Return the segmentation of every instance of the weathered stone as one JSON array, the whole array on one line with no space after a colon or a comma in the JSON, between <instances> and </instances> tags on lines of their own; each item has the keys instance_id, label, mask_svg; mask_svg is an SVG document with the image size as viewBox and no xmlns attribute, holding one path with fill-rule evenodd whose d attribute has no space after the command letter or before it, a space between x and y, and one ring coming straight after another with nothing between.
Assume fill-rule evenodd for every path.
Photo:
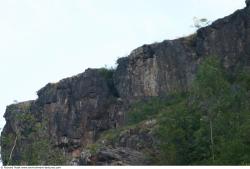
<instances>
[{"instance_id":1,"label":"weathered stone","mask_svg":"<svg viewBox=\"0 0 250 169\"><path fill-rule=\"evenodd\" d=\"M246 0L246 2L245 0L246 6L250 6L250 0Z\"/></svg>"},{"instance_id":2,"label":"weathered stone","mask_svg":"<svg viewBox=\"0 0 250 169\"><path fill-rule=\"evenodd\" d=\"M32 140L29 132L34 133L33 137L38 136L42 138L46 137L51 143L53 147L63 150L64 154L75 159L68 163L73 165L77 164L124 165L136 165L145 163L143 154L141 150L154 144L154 140L148 131L140 131L138 128L125 131L119 136L119 139L115 146L110 148L106 144L106 148L102 149L94 156L87 153L81 153L88 144L94 143L103 131L121 126L125 123L126 111L135 100L158 96L164 96L177 91L181 92L189 89L194 78L199 64L204 58L210 55L215 55L220 57L222 63L228 72L233 75L236 71L245 67L250 67L250 8L246 7L245 9L239 10L233 14L222 19L217 20L209 26L198 30L196 34L187 37L174 40L167 40L162 42L149 45L144 45L136 49L127 57L119 59L117 69L112 72L107 72L102 69L88 69L83 73L70 78L64 79L57 83L51 83L38 91L38 100L8 106L5 114L6 124L2 132L1 143L5 136L10 136L13 141L18 136L17 144L13 152L12 159L20 162L22 152L27 149ZM2 144L2 156L4 164L8 162L9 153L12 148L13 143ZM33 131L30 127L46 122L46 126L42 131ZM32 124L24 120L18 119L19 115L27 115L32 117ZM154 125L153 121L143 125ZM248 7L249 1L245 1ZM40 164L46 164L44 161Z\"/></svg>"},{"instance_id":3,"label":"weathered stone","mask_svg":"<svg viewBox=\"0 0 250 169\"><path fill-rule=\"evenodd\" d=\"M138 151L133 150L133 149L121 147L116 147L118 148L104 148L99 151L96 156L96 165L141 165L145 164L145 158L144 154Z\"/></svg>"},{"instance_id":4,"label":"weathered stone","mask_svg":"<svg viewBox=\"0 0 250 169\"><path fill-rule=\"evenodd\" d=\"M168 40L150 45L145 45L136 49L127 57L119 59L114 81L120 96L130 101L136 98L142 99L146 97L166 95L173 92L180 91L184 91L188 90L195 76L197 68L202 59L208 56L215 55L221 58L221 62L228 71L232 73L238 69L246 66L250 66L250 50L249 46L250 42L250 9L248 8L237 11L232 15L216 21L210 26L201 29L197 31L197 34L175 40Z\"/></svg>"},{"instance_id":5,"label":"weathered stone","mask_svg":"<svg viewBox=\"0 0 250 169\"><path fill-rule=\"evenodd\" d=\"M101 71L97 69L88 69L86 72L73 77L62 80L58 83L45 85L45 87L38 91L38 99L35 101L8 106L5 116L7 123L1 135L5 135L12 132L15 136L20 131L25 124L23 124L15 117L20 114L30 114L35 117L35 121L47 121L47 128L46 132L53 146L61 148L69 154L74 154L74 150L85 146L90 143L93 143L100 132L118 126L123 122L120 106L121 108L122 103L113 93L113 88L110 87L109 79L103 75ZM18 139L18 145L20 142Z\"/></svg>"},{"instance_id":6,"label":"weathered stone","mask_svg":"<svg viewBox=\"0 0 250 169\"><path fill-rule=\"evenodd\" d=\"M196 54L192 47L187 45L186 44L183 39L172 41L165 41L161 43L154 44L141 47L132 52L128 58L118 60L119 65L115 74L115 84L119 92L120 96L132 100L135 98L140 98L156 96L164 95L171 92L182 90L186 90L188 87L189 80L193 78L197 62L196 58L197 58Z\"/></svg>"},{"instance_id":7,"label":"weathered stone","mask_svg":"<svg viewBox=\"0 0 250 169\"><path fill-rule=\"evenodd\" d=\"M116 120L116 116L118 109L114 108L116 105L116 99L110 90L106 79L102 76L98 70L89 69L84 73L69 79L65 79L56 84L49 84L38 92L39 97L37 101L39 104L43 105L43 111L45 116L48 116L49 122L49 131L52 138L58 145L65 144L64 140L67 140L67 143L83 145L93 142L98 133L101 131L115 127ZM77 143L73 142L78 139Z\"/></svg>"},{"instance_id":8,"label":"weathered stone","mask_svg":"<svg viewBox=\"0 0 250 169\"><path fill-rule=\"evenodd\" d=\"M81 154L79 162L80 165L89 165L91 162L91 154L89 150L85 150L81 152Z\"/></svg>"}]
</instances>

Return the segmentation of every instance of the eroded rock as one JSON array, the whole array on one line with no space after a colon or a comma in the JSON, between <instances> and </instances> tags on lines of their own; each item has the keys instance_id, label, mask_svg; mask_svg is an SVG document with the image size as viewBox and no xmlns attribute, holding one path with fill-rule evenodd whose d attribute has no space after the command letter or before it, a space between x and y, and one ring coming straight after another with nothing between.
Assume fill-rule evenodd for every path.
<instances>
[{"instance_id":1,"label":"eroded rock","mask_svg":"<svg viewBox=\"0 0 250 169\"><path fill-rule=\"evenodd\" d=\"M8 106L5 114L6 124L2 132L1 143L3 163L6 164L16 136L18 136L17 144L13 152L12 160L17 164L28 164L29 157L23 160L23 152L28 151L29 145L44 138L52 146L51 151L58 149L63 155L72 159L70 164L75 165L84 165L89 163L103 165L134 165L146 163L141 149L152 146L154 140L148 131L138 131L138 129L133 129L123 132L115 146L111 147L107 145L94 156L87 153L82 153L88 144L94 143L104 131L121 126L125 123L126 116L126 112L131 104L135 101L152 97L164 96L174 92L178 92L187 91L190 87L195 76L199 63L206 57L212 55L218 56L221 60L222 65L226 68L227 72L233 74L240 69L250 66L250 8L248 7L237 11L233 14L222 19L217 20L210 26L198 30L196 34L187 37L174 40L167 40L162 42L149 45L144 45L136 49L127 57L118 60L118 66L116 70L110 72L104 69L88 69L83 73L73 77L64 79L57 83L51 83L38 91L38 100ZM35 163L42 164L51 164L50 159L46 157L46 153L38 151L47 160L36 159ZM245 3L249 6L249 0ZM137 142L145 140L141 144ZM58 159L59 164L62 160ZM147 122L150 124L155 122Z\"/></svg>"}]
</instances>

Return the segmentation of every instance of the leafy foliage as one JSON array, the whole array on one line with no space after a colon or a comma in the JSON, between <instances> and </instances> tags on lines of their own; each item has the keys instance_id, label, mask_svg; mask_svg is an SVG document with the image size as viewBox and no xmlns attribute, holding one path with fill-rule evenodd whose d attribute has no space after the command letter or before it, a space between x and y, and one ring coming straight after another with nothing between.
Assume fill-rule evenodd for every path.
<instances>
[{"instance_id":1,"label":"leafy foliage","mask_svg":"<svg viewBox=\"0 0 250 169\"><path fill-rule=\"evenodd\" d=\"M138 104L131 111L128 118L130 123L137 123L143 120L153 118L157 118L158 123L158 127L154 129L155 136L159 141L156 146L159 151L158 155L153 157L156 164L173 165L245 165L250 163L250 138L250 97L249 93L250 77L248 70L244 70L238 73L236 78L232 81L226 74L217 57L207 57L200 66L195 80L191 89L188 93L184 94L174 95L169 99L160 100L154 99L150 101Z\"/></svg>"},{"instance_id":2,"label":"leafy foliage","mask_svg":"<svg viewBox=\"0 0 250 169\"><path fill-rule=\"evenodd\" d=\"M128 113L127 122L129 124L136 124L144 120L151 119L149 118L154 118L157 113L171 105L176 104L185 94L186 93L181 93L179 94L171 94L170 96L163 98L161 98L155 97L148 100L142 101L140 101L134 104Z\"/></svg>"},{"instance_id":3,"label":"leafy foliage","mask_svg":"<svg viewBox=\"0 0 250 169\"><path fill-rule=\"evenodd\" d=\"M101 75L107 82L107 84L111 92L115 97L119 97L119 95L116 89L113 81L114 69L115 68L110 67L112 68L107 68L106 66L103 68L98 69L98 70Z\"/></svg>"},{"instance_id":4,"label":"leafy foliage","mask_svg":"<svg viewBox=\"0 0 250 169\"><path fill-rule=\"evenodd\" d=\"M112 79L114 71L114 69L112 68L108 68L104 67L106 68L101 68L98 70L101 75L106 79Z\"/></svg>"},{"instance_id":5,"label":"leafy foliage","mask_svg":"<svg viewBox=\"0 0 250 169\"><path fill-rule=\"evenodd\" d=\"M152 151L158 154L148 153L152 156L148 158L158 165L250 165L250 71L245 69L237 73L235 77L229 77L217 57L212 56L205 59L199 67L197 75L189 92L185 93L175 93L165 98L154 98L136 103L131 109L127 115L127 125L119 129L114 129L104 132L101 137L114 145L118 141L120 134L128 128L132 128L142 122L151 119L156 119L157 123L152 130L156 141L154 147L156 151ZM53 148L48 136L41 131L46 131L47 122L43 119L43 123L39 122L30 114L21 114L17 118L22 123L21 134L24 138L19 138L17 143L30 146L22 148L20 156L13 159L10 164L16 165L25 163L25 165L34 165L41 164L60 165L65 164L66 160L61 150ZM1 137L1 145L7 147L5 150L10 150L14 139L16 135L5 135ZM113 73L111 70L101 69L100 72L110 82L111 88ZM87 146L93 155L98 151L100 145L98 143ZM9 151L2 152L4 164L10 153Z\"/></svg>"},{"instance_id":6,"label":"leafy foliage","mask_svg":"<svg viewBox=\"0 0 250 169\"><path fill-rule=\"evenodd\" d=\"M45 118L42 122L37 122L35 118L32 114L28 113L25 113L16 115L16 120L21 124L19 130L16 131L16 133L10 133L7 135L2 135L1 140L1 145L4 151L1 152L3 161L4 164L15 165L62 165L66 163L66 158L61 150L52 146L53 145L48 136L46 132L46 127L48 122ZM16 135L17 137L17 146L13 149L16 153L12 156L10 162L9 159L10 152L13 146L14 142Z\"/></svg>"}]
</instances>

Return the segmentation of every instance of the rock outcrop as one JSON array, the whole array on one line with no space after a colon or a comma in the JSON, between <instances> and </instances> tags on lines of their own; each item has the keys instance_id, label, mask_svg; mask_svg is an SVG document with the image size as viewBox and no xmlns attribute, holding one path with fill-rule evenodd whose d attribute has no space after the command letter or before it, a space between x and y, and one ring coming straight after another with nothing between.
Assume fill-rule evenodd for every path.
<instances>
[{"instance_id":1,"label":"rock outcrop","mask_svg":"<svg viewBox=\"0 0 250 169\"><path fill-rule=\"evenodd\" d=\"M45 87L38 91L38 100L31 101L8 106L5 114L6 124L2 132L1 143L3 164L8 164L11 160L13 164L30 164L22 153L26 150L29 144L35 141L39 138L48 138L50 149L56 149L67 159L64 164L91 164L94 160L96 165L133 165L146 164L144 156L136 142L139 140L149 140L143 145L151 146L153 139L148 133L138 132L134 135L124 133L120 138L119 144L111 148L107 144L106 148L98 150L94 156L85 152L85 148L90 144L95 143L103 132L123 125L126 121L126 112L131 104L137 100L158 96L164 96L176 92L180 92L188 90L195 76L199 64L204 57L211 55L215 55L221 57L221 62L227 70L231 73L250 65L250 8L246 7L245 9L239 10L233 14L222 19L217 20L210 26L198 30L196 34L187 37L174 40L167 40L162 42L149 45L144 45L136 49L127 57L118 59L118 66L116 70L96 69L88 69L83 73L73 77L62 80L58 83L45 85ZM51 164L45 153L39 160L35 159L34 163L47 164ZM16 144L13 143L16 137Z\"/></svg>"},{"instance_id":2,"label":"rock outcrop","mask_svg":"<svg viewBox=\"0 0 250 169\"><path fill-rule=\"evenodd\" d=\"M98 134L105 130L117 127L122 124L123 116L122 107L121 109L122 102L116 96L112 80L112 76L113 72L105 69L88 69L83 73L71 78L64 79L57 83L53 84L50 83L40 90L38 92L38 99L34 101L12 105L8 107L4 116L6 119L6 125L3 130L2 135L3 136L11 134L16 137L19 137L18 142L21 142L22 137L24 134L22 130L24 128L25 132L32 132L21 126L25 125L23 119L27 118L31 116L34 123L43 122L45 127L46 133L53 147L58 147L64 150L70 156L79 156L78 149L95 141ZM18 154L18 149L15 148L12 159L15 159L16 154ZM4 164L7 161L5 153L2 154ZM2 145L3 151L5 148L5 144ZM20 157L16 157L17 162Z\"/></svg>"},{"instance_id":3,"label":"rock outcrop","mask_svg":"<svg viewBox=\"0 0 250 169\"><path fill-rule=\"evenodd\" d=\"M196 35L181 39L170 41L163 41L165 42L149 45L145 45L141 47L136 49L126 58L122 58L118 60L118 66L116 71L114 80L119 94L123 98L131 99L165 95L171 92L178 91L187 90L189 85L192 80L196 70L196 66L198 62L197 54L193 49L192 42Z\"/></svg>"},{"instance_id":4,"label":"rock outcrop","mask_svg":"<svg viewBox=\"0 0 250 169\"><path fill-rule=\"evenodd\" d=\"M49 84L40 90L38 92L38 98L36 102L41 108L44 116L48 118L48 121L50 138L53 139L58 146L71 143L80 146L93 142L100 132L120 125L123 113L119 112L120 108L119 101L112 90L115 90L112 85L112 78L112 72L103 72L107 70L88 69L84 73L74 77L63 80L55 84ZM110 73L111 77L106 77L105 73Z\"/></svg>"},{"instance_id":5,"label":"rock outcrop","mask_svg":"<svg viewBox=\"0 0 250 169\"><path fill-rule=\"evenodd\" d=\"M246 2L245 0L246 6L250 6L250 0L246 0Z\"/></svg>"},{"instance_id":6,"label":"rock outcrop","mask_svg":"<svg viewBox=\"0 0 250 169\"><path fill-rule=\"evenodd\" d=\"M202 28L195 34L188 37L170 41L168 40L158 43L150 45L145 45L134 50L128 57L119 59L118 62L118 67L115 73L115 84L121 97L130 98L165 95L177 91L184 91L188 89L194 77L198 65L204 57L213 55L220 57L223 65L230 71L234 71L245 66L250 66L250 60L250 9L245 7L245 9L236 11L235 13L227 17L218 20L208 27Z\"/></svg>"}]
</instances>

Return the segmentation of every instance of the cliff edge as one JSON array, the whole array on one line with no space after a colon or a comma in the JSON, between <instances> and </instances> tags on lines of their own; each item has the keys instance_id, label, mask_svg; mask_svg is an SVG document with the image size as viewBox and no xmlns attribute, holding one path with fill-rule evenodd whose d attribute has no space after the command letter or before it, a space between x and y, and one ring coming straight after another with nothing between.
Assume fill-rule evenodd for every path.
<instances>
[{"instance_id":1,"label":"cliff edge","mask_svg":"<svg viewBox=\"0 0 250 169\"><path fill-rule=\"evenodd\" d=\"M152 147L156 141L152 136L149 129L155 125L154 120L145 122L140 124L141 128L137 127L125 132L118 136L120 142L114 147L106 146L100 150L98 156L91 156L91 152L87 151L87 148L97 142L102 135L108 131L124 126L127 122L127 113L133 103L135 103L139 100L146 100L153 97L164 97L176 92L183 92L188 91L192 83L197 72L197 68L204 58L211 56L218 56L221 63L228 73L233 74L239 70L250 66L250 6L237 11L231 15L216 21L209 26L199 29L195 34L182 38L174 40L167 40L162 42L149 45L144 45L132 51L128 57L121 58L117 60L118 65L115 70L99 69L87 69L85 72L73 77L64 79L54 84L50 83L38 91L38 100L20 103L8 106L4 115L6 120L6 124L1 134L1 152L3 164L28 165L78 165L93 164L102 165L106 164L119 165L135 165L150 164L150 160L145 157L145 153L141 151L142 147ZM141 141L141 147L134 143ZM141 131L142 127L146 131Z\"/></svg>"}]
</instances>

